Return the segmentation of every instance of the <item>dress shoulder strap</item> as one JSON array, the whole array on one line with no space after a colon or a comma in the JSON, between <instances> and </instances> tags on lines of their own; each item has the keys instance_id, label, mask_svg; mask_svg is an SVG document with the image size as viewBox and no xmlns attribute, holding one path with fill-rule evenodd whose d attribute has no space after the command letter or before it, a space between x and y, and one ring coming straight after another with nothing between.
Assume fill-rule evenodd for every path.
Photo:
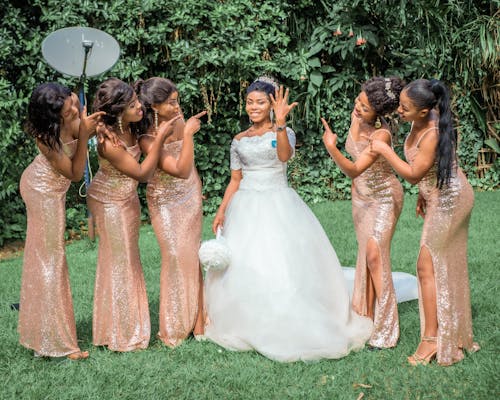
<instances>
[{"instance_id":1,"label":"dress shoulder strap","mask_svg":"<svg viewBox=\"0 0 500 400\"><path fill-rule=\"evenodd\" d=\"M426 130L424 132L418 140L416 144L416 147L418 147L422 139L426 136L429 131L435 130L439 130L439 128L435 126L430 128L429 128Z\"/></svg>"}]
</instances>

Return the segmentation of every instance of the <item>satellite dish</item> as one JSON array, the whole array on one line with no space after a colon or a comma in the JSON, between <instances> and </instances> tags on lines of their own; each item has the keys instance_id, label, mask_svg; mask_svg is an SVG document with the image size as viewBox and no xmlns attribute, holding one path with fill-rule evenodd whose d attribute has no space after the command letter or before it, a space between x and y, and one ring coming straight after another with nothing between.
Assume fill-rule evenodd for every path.
<instances>
[{"instance_id":1,"label":"satellite dish","mask_svg":"<svg viewBox=\"0 0 500 400\"><path fill-rule=\"evenodd\" d=\"M118 60L120 55L120 48L118 43L112 36L105 32L94 28L86 27L68 27L56 31L47 36L42 43L42 54L48 64L56 70L64 74L77 77L94 76L98 75L112 68Z\"/></svg>"}]
</instances>

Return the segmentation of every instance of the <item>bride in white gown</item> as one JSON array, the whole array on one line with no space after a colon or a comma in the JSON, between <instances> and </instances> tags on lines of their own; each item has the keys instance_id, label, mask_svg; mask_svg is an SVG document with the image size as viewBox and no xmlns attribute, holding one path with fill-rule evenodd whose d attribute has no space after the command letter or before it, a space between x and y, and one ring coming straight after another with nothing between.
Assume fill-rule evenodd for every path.
<instances>
[{"instance_id":1,"label":"bride in white gown","mask_svg":"<svg viewBox=\"0 0 500 400\"><path fill-rule=\"evenodd\" d=\"M206 278L206 296L208 319L205 336L223 347L233 350L255 350L269 358L280 361L312 360L323 358L340 358L355 350L362 348L371 334L372 324L370 319L357 315L351 308L348 290L338 258L318 220L293 189L288 186L285 163L294 153L295 133L286 126L286 116L297 103L288 104L288 90L284 93L283 88L277 89L266 79L260 78L247 89L246 111L253 123L252 127L236 136L231 145L231 179L213 223L214 233L221 226L232 254L231 265L224 271L208 270ZM271 123L270 112L273 108L277 123Z\"/></svg>"}]
</instances>

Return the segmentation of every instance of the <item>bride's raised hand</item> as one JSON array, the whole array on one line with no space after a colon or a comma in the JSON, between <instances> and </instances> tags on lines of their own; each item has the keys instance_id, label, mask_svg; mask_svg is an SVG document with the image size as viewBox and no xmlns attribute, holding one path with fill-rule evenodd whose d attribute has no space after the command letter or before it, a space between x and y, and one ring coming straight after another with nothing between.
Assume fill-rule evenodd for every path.
<instances>
[{"instance_id":1,"label":"bride's raised hand","mask_svg":"<svg viewBox=\"0 0 500 400\"><path fill-rule=\"evenodd\" d=\"M322 139L324 144L327 149L335 148L337 145L337 140L338 138L337 134L333 133L331 129L328 124L324 118L321 118L322 123L325 130Z\"/></svg>"},{"instance_id":2,"label":"bride's raised hand","mask_svg":"<svg viewBox=\"0 0 500 400\"><path fill-rule=\"evenodd\" d=\"M290 104L288 104L289 89L287 87L286 91L283 86L279 86L281 87L275 89L275 94L270 94L270 98L275 117L278 124L283 124L286 120L286 118L290 111L298 105L298 102L294 102Z\"/></svg>"}]
</instances>

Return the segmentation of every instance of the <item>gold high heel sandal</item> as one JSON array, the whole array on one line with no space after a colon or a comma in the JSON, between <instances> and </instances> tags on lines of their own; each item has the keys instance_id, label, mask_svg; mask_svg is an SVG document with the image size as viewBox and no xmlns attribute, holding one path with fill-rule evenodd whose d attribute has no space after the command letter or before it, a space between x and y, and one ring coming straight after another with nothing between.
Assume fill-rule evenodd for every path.
<instances>
[{"instance_id":1,"label":"gold high heel sandal","mask_svg":"<svg viewBox=\"0 0 500 400\"><path fill-rule=\"evenodd\" d=\"M431 351L427 354L423 356L419 354L416 352L412 355L407 358L409 363L414 366L421 365L428 365L435 357L436 359L437 351L437 345L436 348ZM423 336L420 341L437 343L437 337L435 337Z\"/></svg>"}]
</instances>

